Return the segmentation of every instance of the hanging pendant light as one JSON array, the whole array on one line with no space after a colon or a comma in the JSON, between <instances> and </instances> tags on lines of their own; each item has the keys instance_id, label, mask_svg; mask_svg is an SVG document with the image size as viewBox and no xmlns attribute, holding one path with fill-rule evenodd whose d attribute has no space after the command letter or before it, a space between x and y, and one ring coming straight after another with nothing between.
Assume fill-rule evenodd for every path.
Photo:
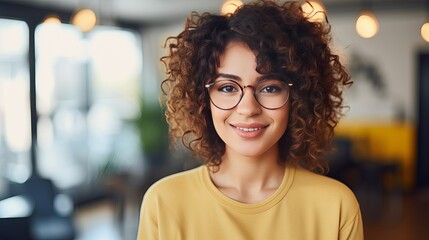
<instances>
[{"instance_id":1,"label":"hanging pendant light","mask_svg":"<svg viewBox=\"0 0 429 240\"><path fill-rule=\"evenodd\" d=\"M421 30L421 35L424 41L429 42L429 22L426 22L422 25Z\"/></svg>"},{"instance_id":2,"label":"hanging pendant light","mask_svg":"<svg viewBox=\"0 0 429 240\"><path fill-rule=\"evenodd\" d=\"M370 11L362 11L356 21L356 31L360 37L368 39L373 37L378 33L379 29L379 24L377 19L375 15Z\"/></svg>"},{"instance_id":3,"label":"hanging pendant light","mask_svg":"<svg viewBox=\"0 0 429 240\"><path fill-rule=\"evenodd\" d=\"M240 0L225 0L223 4L222 5L221 10L221 14L224 15L230 14L234 13L236 9L242 5L243 5L243 2Z\"/></svg>"},{"instance_id":4,"label":"hanging pendant light","mask_svg":"<svg viewBox=\"0 0 429 240\"><path fill-rule=\"evenodd\" d=\"M72 18L72 19L71 23L77 27L77 28L83 32L88 32L92 30L95 26L97 22L97 17L94 11L88 8L84 8L77 11Z\"/></svg>"},{"instance_id":5,"label":"hanging pendant light","mask_svg":"<svg viewBox=\"0 0 429 240\"><path fill-rule=\"evenodd\" d=\"M61 20L60 19L57 15L52 14L47 16L46 16L44 20L43 19L43 23L56 24L61 24Z\"/></svg>"},{"instance_id":6,"label":"hanging pendant light","mask_svg":"<svg viewBox=\"0 0 429 240\"><path fill-rule=\"evenodd\" d=\"M303 11L305 17L307 17L309 21L316 22L322 22L322 23L326 21L326 9L324 5L321 1L317 0L307 0L301 7Z\"/></svg>"}]
</instances>

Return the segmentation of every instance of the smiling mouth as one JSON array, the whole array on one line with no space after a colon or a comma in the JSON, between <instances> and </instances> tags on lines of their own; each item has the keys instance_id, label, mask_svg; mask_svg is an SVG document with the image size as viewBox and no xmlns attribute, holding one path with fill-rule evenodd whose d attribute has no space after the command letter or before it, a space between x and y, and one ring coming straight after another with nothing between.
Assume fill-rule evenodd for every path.
<instances>
[{"instance_id":1,"label":"smiling mouth","mask_svg":"<svg viewBox=\"0 0 429 240\"><path fill-rule=\"evenodd\" d=\"M251 139L256 138L265 132L265 130L268 126L269 125L255 124L251 124L248 126L239 126L231 125L234 129L235 131L238 135L239 136L245 139Z\"/></svg>"},{"instance_id":2,"label":"smiling mouth","mask_svg":"<svg viewBox=\"0 0 429 240\"><path fill-rule=\"evenodd\" d=\"M262 129L264 128L249 128L235 127L238 129L245 132L252 132L257 131Z\"/></svg>"}]
</instances>

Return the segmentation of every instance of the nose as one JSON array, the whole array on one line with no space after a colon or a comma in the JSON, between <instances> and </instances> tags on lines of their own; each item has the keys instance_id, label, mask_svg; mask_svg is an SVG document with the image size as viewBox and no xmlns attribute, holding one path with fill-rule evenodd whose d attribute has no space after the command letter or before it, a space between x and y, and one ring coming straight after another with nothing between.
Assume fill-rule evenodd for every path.
<instances>
[{"instance_id":1,"label":"nose","mask_svg":"<svg viewBox=\"0 0 429 240\"><path fill-rule=\"evenodd\" d=\"M236 110L240 115L249 116L253 116L261 113L262 109L262 108L255 98L252 86L245 86L243 90L243 95L241 100L237 106L236 105Z\"/></svg>"}]
</instances>

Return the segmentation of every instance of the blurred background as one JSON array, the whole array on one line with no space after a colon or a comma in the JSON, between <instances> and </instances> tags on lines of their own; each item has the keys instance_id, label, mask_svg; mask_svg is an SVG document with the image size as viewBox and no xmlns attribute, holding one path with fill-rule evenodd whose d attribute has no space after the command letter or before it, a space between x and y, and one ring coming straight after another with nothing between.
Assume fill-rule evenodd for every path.
<instances>
[{"instance_id":1,"label":"blurred background","mask_svg":"<svg viewBox=\"0 0 429 240\"><path fill-rule=\"evenodd\" d=\"M166 53L163 47L165 39L180 32L186 17L191 11L219 13L230 11L245 1L216 0L1 0L0 5L0 239L84 239L127 240L136 238L140 203L145 190L156 180L166 175L194 167L198 164L186 150L181 149L171 152L168 147L167 128L159 105L160 83L165 76L159 58ZM339 54L351 74L354 85L345 92L345 116L336 131L335 144L338 150L330 156L330 175L348 185L355 193L360 203L364 219L366 239L426 239L429 233L429 23L429 1L417 0L327 0L310 2L315 11L311 12L307 4L302 7L316 21L325 21L321 11L325 12L332 26L333 38L332 48Z\"/></svg>"}]
</instances>

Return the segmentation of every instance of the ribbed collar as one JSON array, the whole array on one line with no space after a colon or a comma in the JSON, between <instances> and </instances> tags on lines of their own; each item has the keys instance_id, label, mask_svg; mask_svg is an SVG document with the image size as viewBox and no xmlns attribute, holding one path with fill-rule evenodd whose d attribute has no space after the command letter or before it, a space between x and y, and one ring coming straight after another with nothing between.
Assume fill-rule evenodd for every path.
<instances>
[{"instance_id":1,"label":"ribbed collar","mask_svg":"<svg viewBox=\"0 0 429 240\"><path fill-rule=\"evenodd\" d=\"M264 200L260 202L256 203L242 203L230 198L224 194L215 186L210 177L208 167L202 165L199 170L200 181L208 191L211 196L220 204L227 208L231 209L233 211L237 211L241 213L248 213L246 214L259 213L265 211L271 208L280 202L287 194L292 184L294 177L295 172L295 168L291 167L286 167L282 181L279 187L271 196Z\"/></svg>"}]
</instances>

